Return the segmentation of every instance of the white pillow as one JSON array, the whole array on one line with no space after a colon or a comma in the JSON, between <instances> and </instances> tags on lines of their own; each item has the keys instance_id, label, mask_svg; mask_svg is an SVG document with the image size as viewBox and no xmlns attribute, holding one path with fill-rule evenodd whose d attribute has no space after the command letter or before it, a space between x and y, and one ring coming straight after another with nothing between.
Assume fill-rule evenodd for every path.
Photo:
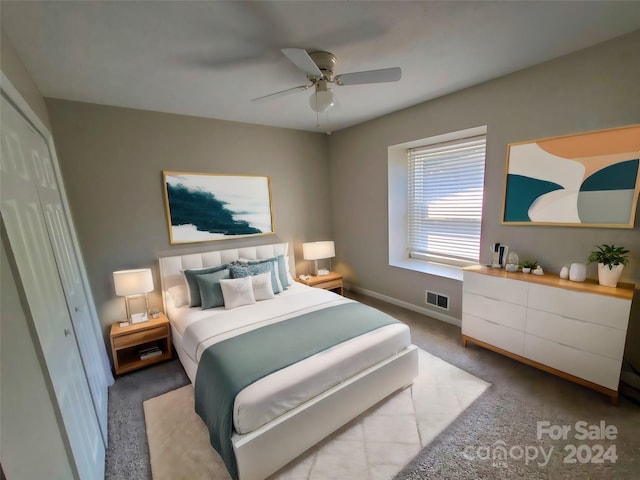
<instances>
[{"instance_id":1,"label":"white pillow","mask_svg":"<svg viewBox=\"0 0 640 480\"><path fill-rule=\"evenodd\" d=\"M294 284L295 281L292 276L290 270L289 260L289 256L284 256L285 266L286 264L287 277L290 285Z\"/></svg>"},{"instance_id":2,"label":"white pillow","mask_svg":"<svg viewBox=\"0 0 640 480\"><path fill-rule=\"evenodd\" d=\"M230 309L245 305L252 304L256 302L253 291L252 282L251 277L247 277L228 279L221 279L220 284L224 300L225 308Z\"/></svg>"},{"instance_id":3,"label":"white pillow","mask_svg":"<svg viewBox=\"0 0 640 480\"><path fill-rule=\"evenodd\" d=\"M275 297L271 281L271 272L266 272L261 274L250 276L251 282L254 295L256 301L270 299Z\"/></svg>"},{"instance_id":4,"label":"white pillow","mask_svg":"<svg viewBox=\"0 0 640 480\"><path fill-rule=\"evenodd\" d=\"M189 301L187 293L187 289L185 285L177 285L168 289L167 292L171 298L175 307L179 308L189 303Z\"/></svg>"}]
</instances>

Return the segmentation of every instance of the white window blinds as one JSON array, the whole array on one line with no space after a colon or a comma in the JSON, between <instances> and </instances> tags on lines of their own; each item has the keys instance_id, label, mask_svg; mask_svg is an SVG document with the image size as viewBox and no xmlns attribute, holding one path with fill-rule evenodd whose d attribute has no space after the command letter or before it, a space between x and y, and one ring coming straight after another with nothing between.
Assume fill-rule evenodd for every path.
<instances>
[{"instance_id":1,"label":"white window blinds","mask_svg":"<svg viewBox=\"0 0 640 480\"><path fill-rule=\"evenodd\" d=\"M409 256L454 265L465 265L478 262L482 214L486 135L482 135L410 149L408 153L408 228Z\"/></svg>"}]
</instances>

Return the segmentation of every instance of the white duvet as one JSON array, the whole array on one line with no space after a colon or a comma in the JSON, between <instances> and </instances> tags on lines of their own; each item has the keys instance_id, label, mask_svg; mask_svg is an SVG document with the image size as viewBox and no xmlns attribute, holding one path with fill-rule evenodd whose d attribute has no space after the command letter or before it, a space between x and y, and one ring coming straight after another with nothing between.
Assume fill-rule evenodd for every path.
<instances>
[{"instance_id":1,"label":"white duvet","mask_svg":"<svg viewBox=\"0 0 640 480\"><path fill-rule=\"evenodd\" d=\"M410 331L404 323L386 326L345 342L272 374L245 388L236 398L234 408L234 428L240 435L254 430L357 373L399 352L410 345ZM184 353L197 363L204 350L210 345L239 334L309 312L353 301L329 291L294 284L290 289L274 298L230 310L220 309L204 310L192 308L169 309L172 325L183 337Z\"/></svg>"}]
</instances>

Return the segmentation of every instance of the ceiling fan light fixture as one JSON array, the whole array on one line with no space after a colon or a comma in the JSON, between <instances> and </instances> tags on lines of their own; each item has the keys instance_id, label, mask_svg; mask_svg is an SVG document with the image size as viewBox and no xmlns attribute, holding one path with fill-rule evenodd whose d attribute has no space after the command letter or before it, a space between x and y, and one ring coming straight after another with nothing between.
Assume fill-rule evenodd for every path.
<instances>
[{"instance_id":1,"label":"ceiling fan light fixture","mask_svg":"<svg viewBox=\"0 0 640 480\"><path fill-rule=\"evenodd\" d=\"M334 95L332 90L328 88L324 90L316 89L310 97L309 102L312 110L318 113L325 113L328 109L334 105Z\"/></svg>"},{"instance_id":2,"label":"ceiling fan light fixture","mask_svg":"<svg viewBox=\"0 0 640 480\"><path fill-rule=\"evenodd\" d=\"M403 75L400 67L396 67L364 71L335 75L336 57L332 53L324 51L314 51L310 53L300 48L282 48L282 53L299 69L304 72L309 82L307 85L302 85L259 97L251 100L256 101L274 98L296 91L314 88L313 93L309 99L309 105L316 114L319 124L319 116L334 106L335 99L333 91L327 87L329 83L337 86L382 83L399 81Z\"/></svg>"}]
</instances>

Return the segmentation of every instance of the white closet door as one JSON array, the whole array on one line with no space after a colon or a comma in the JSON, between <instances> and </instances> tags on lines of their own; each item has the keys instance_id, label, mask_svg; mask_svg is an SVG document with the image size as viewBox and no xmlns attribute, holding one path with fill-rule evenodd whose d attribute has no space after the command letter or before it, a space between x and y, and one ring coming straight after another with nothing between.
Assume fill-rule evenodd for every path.
<instances>
[{"instance_id":1,"label":"white closet door","mask_svg":"<svg viewBox=\"0 0 640 480\"><path fill-rule=\"evenodd\" d=\"M91 480L104 477L105 448L74 332L61 281L38 192L32 153L44 141L3 96L1 106L2 146L0 160L0 208L30 312L42 351L79 478Z\"/></svg>"},{"instance_id":2,"label":"white closet door","mask_svg":"<svg viewBox=\"0 0 640 480\"><path fill-rule=\"evenodd\" d=\"M105 443L107 438L108 386L110 382L105 375L99 353L105 349L103 342L98 343L89 304L81 275L79 261L72 242L70 228L64 209L49 150L43 138L33 133L29 147L35 182L62 284L84 367Z\"/></svg>"}]
</instances>

